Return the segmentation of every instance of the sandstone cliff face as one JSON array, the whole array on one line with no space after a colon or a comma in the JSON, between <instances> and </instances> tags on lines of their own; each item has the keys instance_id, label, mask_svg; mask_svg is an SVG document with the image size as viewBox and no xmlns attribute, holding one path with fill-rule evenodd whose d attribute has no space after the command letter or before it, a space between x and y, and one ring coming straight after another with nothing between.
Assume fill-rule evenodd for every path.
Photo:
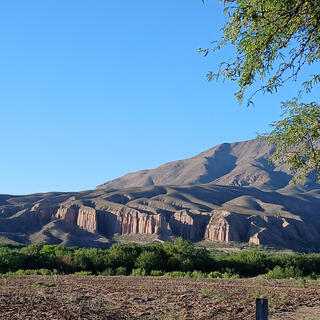
<instances>
[{"instance_id":1,"label":"sandstone cliff face","mask_svg":"<svg viewBox=\"0 0 320 320\"><path fill-rule=\"evenodd\" d=\"M92 208L84 206L83 206L79 208L77 220L77 226L89 232L95 233L98 229L97 222L97 217L96 210Z\"/></svg>"},{"instance_id":2,"label":"sandstone cliff face","mask_svg":"<svg viewBox=\"0 0 320 320\"><path fill-rule=\"evenodd\" d=\"M228 211L224 210L213 210L211 218L207 226L205 234L205 239L212 241L220 241L225 242L236 241L238 242L245 241L247 224L245 219L241 215L233 214Z\"/></svg>"},{"instance_id":3,"label":"sandstone cliff face","mask_svg":"<svg viewBox=\"0 0 320 320\"><path fill-rule=\"evenodd\" d=\"M208 213L190 209L186 209L175 211L167 221L165 215L156 213L154 209L146 212L147 206L143 212L122 204L111 204L106 207L94 207L74 204L71 200L68 205L63 204L59 207L52 205L37 203L29 210L25 209L20 212L23 219L31 217L34 222L44 224L54 219L60 219L66 221L70 226L80 228L92 233L99 233L111 238L115 234L133 234L166 236L170 235L179 236L192 241L198 241L202 239L215 242L246 242L256 245L264 245L285 246L286 242L297 243L309 242L316 243L320 238L320 234L316 226L297 220L276 216L240 214L221 209L215 209Z\"/></svg>"},{"instance_id":4,"label":"sandstone cliff face","mask_svg":"<svg viewBox=\"0 0 320 320\"><path fill-rule=\"evenodd\" d=\"M152 236L142 238L167 240L170 236L181 236L186 239L194 241L205 239L209 241L236 242L248 242L253 244L295 249L312 248L320 249L320 220L318 215L320 206L320 192L316 191L305 193L292 194L246 188L209 185L187 186L151 187L109 191L99 190L76 193L54 193L23 196L5 196L0 205L0 232L2 237L23 243L31 243L38 240L40 234L52 244L70 240L71 245L82 245L95 246L98 240L105 244L116 234L138 234ZM79 229L87 231L82 233Z\"/></svg>"},{"instance_id":5,"label":"sandstone cliff face","mask_svg":"<svg viewBox=\"0 0 320 320\"><path fill-rule=\"evenodd\" d=\"M137 211L132 213L123 215L119 214L117 215L117 219L121 225L121 233L124 234L135 233L152 235L150 234L159 234L165 226L166 222L164 218L160 214L154 215L150 215L142 213Z\"/></svg>"},{"instance_id":6,"label":"sandstone cliff face","mask_svg":"<svg viewBox=\"0 0 320 320\"><path fill-rule=\"evenodd\" d=\"M153 212L147 213L141 212L136 209L129 208L125 206L118 205L109 207L102 209L96 209L86 206L80 206L60 207L55 214L55 218L64 220L74 227L78 227L92 233L98 232L110 237L117 233L122 234L160 235L173 232L173 235L179 236L193 241L197 240L201 240L204 236L205 229L210 217L206 214L193 213L186 210L181 210L174 213L168 223L165 216L161 214L157 214Z\"/></svg>"},{"instance_id":7,"label":"sandstone cliff face","mask_svg":"<svg viewBox=\"0 0 320 320\"><path fill-rule=\"evenodd\" d=\"M63 206L59 208L56 213L55 216L56 219L62 219L72 225L76 225L77 223L78 210L77 209L75 206L67 207L63 207Z\"/></svg>"},{"instance_id":8,"label":"sandstone cliff face","mask_svg":"<svg viewBox=\"0 0 320 320\"><path fill-rule=\"evenodd\" d=\"M37 203L29 210L31 211L26 211L25 217L29 217L36 222L38 222L42 224L46 223L51 220L54 216L57 210L57 205L51 205L39 203Z\"/></svg>"},{"instance_id":9,"label":"sandstone cliff face","mask_svg":"<svg viewBox=\"0 0 320 320\"><path fill-rule=\"evenodd\" d=\"M288 218L269 216L264 215L260 216L245 215L232 213L226 210L213 210L212 215L205 233L205 239L211 241L217 241L228 242L232 241L241 242L248 242L255 245L285 246L286 243L304 243L302 242L316 243L320 238L320 233L315 227L301 221Z\"/></svg>"},{"instance_id":10,"label":"sandstone cliff face","mask_svg":"<svg viewBox=\"0 0 320 320\"><path fill-rule=\"evenodd\" d=\"M92 233L99 232L108 236L112 236L116 233L123 234L146 234L150 235L155 234L159 234L167 228L166 218L159 214L150 214L142 213L137 210L124 207L116 208L111 207L104 210L99 210L86 206L75 207L77 206L73 206L69 207L60 207L55 215L55 219L62 219L69 223L70 225L78 227Z\"/></svg>"},{"instance_id":11,"label":"sandstone cliff face","mask_svg":"<svg viewBox=\"0 0 320 320\"><path fill-rule=\"evenodd\" d=\"M181 210L176 212L175 212L169 221L169 226L174 234L174 235L182 237L189 240L194 241L203 239L205 228L209 220L209 216L204 214L196 213L191 213L193 211Z\"/></svg>"},{"instance_id":12,"label":"sandstone cliff face","mask_svg":"<svg viewBox=\"0 0 320 320\"><path fill-rule=\"evenodd\" d=\"M110 236L116 233L123 234L146 234L150 235L155 234L160 234L166 227L166 223L165 219L162 215L158 214L152 214L142 213L137 210L129 208L124 207L120 209L114 208L109 208L104 211L99 211L98 219L99 223L98 229L106 235Z\"/></svg>"},{"instance_id":13,"label":"sandstone cliff face","mask_svg":"<svg viewBox=\"0 0 320 320\"><path fill-rule=\"evenodd\" d=\"M261 245L276 244L282 246L289 242L293 243L298 242L303 242L316 243L320 239L320 234L316 227L308 223L297 220L286 218L267 216L262 217L256 216L252 216L247 220L251 223L248 232L248 242L257 245Z\"/></svg>"}]
</instances>

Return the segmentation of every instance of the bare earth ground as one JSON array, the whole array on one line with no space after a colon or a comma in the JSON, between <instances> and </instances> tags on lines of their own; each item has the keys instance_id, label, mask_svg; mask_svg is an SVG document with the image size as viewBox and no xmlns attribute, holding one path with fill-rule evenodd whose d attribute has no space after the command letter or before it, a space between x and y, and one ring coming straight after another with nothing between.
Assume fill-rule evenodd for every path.
<instances>
[{"instance_id":1,"label":"bare earth ground","mask_svg":"<svg viewBox=\"0 0 320 320\"><path fill-rule=\"evenodd\" d=\"M260 278L234 280L224 279L171 279L155 277L142 277L64 276L16 276L12 277L0 277L0 320L21 319L25 320L38 319L114 319L153 319L157 320L182 319L255 319L255 298L260 296L269 298L270 319L320 319L320 284L315 281L302 282L293 280L281 281L268 281Z\"/></svg>"}]
</instances>

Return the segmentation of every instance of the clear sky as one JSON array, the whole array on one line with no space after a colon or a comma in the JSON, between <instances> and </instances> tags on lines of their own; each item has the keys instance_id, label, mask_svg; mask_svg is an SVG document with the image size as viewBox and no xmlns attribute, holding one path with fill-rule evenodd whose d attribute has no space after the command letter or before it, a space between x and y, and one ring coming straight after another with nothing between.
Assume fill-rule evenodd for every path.
<instances>
[{"instance_id":1,"label":"clear sky","mask_svg":"<svg viewBox=\"0 0 320 320\"><path fill-rule=\"evenodd\" d=\"M1 157L0 162L0 193L20 194L51 191L74 191L92 189L97 185L132 171L155 167L166 162L189 157L223 142L232 142L255 138L257 132L266 132L270 122L278 119L280 114L279 101L294 96L294 88L290 87L274 96L258 96L254 108L240 107L234 97L236 86L231 83L206 82L205 75L217 65L218 61L232 55L231 49L205 58L197 53L197 48L209 46L210 42L219 38L224 19L221 2L210 0L204 6L200 0L127 0L119 1L97 0L11 0L0 2L0 136Z\"/></svg>"}]
</instances>

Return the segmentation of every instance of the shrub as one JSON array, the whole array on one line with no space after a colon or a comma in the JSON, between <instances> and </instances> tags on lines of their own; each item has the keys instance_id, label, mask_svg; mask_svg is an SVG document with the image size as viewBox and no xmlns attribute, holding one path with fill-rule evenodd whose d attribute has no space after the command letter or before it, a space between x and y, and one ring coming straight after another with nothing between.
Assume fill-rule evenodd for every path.
<instances>
[{"instance_id":1,"label":"shrub","mask_svg":"<svg viewBox=\"0 0 320 320\"><path fill-rule=\"evenodd\" d=\"M142 246L139 245L134 243L131 243L127 244L114 244L107 252L106 259L105 257L105 262L106 266L115 269L119 267L125 267L127 271L128 270L132 270L134 267L135 262L138 256L141 254L142 250Z\"/></svg>"},{"instance_id":2,"label":"shrub","mask_svg":"<svg viewBox=\"0 0 320 320\"><path fill-rule=\"evenodd\" d=\"M225 278L230 279L228 278L235 279L240 278L240 276L234 269L230 268L225 268L225 272L222 273L222 278Z\"/></svg>"},{"instance_id":3,"label":"shrub","mask_svg":"<svg viewBox=\"0 0 320 320\"><path fill-rule=\"evenodd\" d=\"M223 278L223 274L221 272L217 271L212 271L214 272L211 272L208 274L208 278Z\"/></svg>"},{"instance_id":4,"label":"shrub","mask_svg":"<svg viewBox=\"0 0 320 320\"><path fill-rule=\"evenodd\" d=\"M140 268L146 270L147 273L150 273L151 270L156 269L162 266L163 264L162 257L159 253L152 251L145 251L141 253L136 260L135 265L135 267Z\"/></svg>"},{"instance_id":5,"label":"shrub","mask_svg":"<svg viewBox=\"0 0 320 320\"><path fill-rule=\"evenodd\" d=\"M208 274L204 273L200 271L196 271L196 270L192 272L191 275L192 278L208 278Z\"/></svg>"},{"instance_id":6,"label":"shrub","mask_svg":"<svg viewBox=\"0 0 320 320\"><path fill-rule=\"evenodd\" d=\"M180 271L171 271L173 272L168 272L164 273L163 277L164 275L164 277L173 278L181 278L186 277L187 273Z\"/></svg>"},{"instance_id":7,"label":"shrub","mask_svg":"<svg viewBox=\"0 0 320 320\"><path fill-rule=\"evenodd\" d=\"M108 268L106 269L98 274L101 274L99 275L106 276L111 276L115 275L115 271L111 268Z\"/></svg>"},{"instance_id":8,"label":"shrub","mask_svg":"<svg viewBox=\"0 0 320 320\"><path fill-rule=\"evenodd\" d=\"M118 267L116 270L116 275L127 275L127 271L125 267Z\"/></svg>"},{"instance_id":9,"label":"shrub","mask_svg":"<svg viewBox=\"0 0 320 320\"><path fill-rule=\"evenodd\" d=\"M240 275L236 273L230 273L226 272L222 274L223 278L232 279L239 279L240 277Z\"/></svg>"},{"instance_id":10,"label":"shrub","mask_svg":"<svg viewBox=\"0 0 320 320\"><path fill-rule=\"evenodd\" d=\"M275 266L273 270L271 270L266 274L266 278L269 279L277 279L294 278L298 278L302 276L302 274L300 270L298 269L296 269L292 266L287 267L283 268L279 266Z\"/></svg>"},{"instance_id":11,"label":"shrub","mask_svg":"<svg viewBox=\"0 0 320 320\"><path fill-rule=\"evenodd\" d=\"M46 269L30 269L22 270L24 269L20 269L14 272L7 272L6 275L51 275L58 274L57 270L55 268L53 271Z\"/></svg>"},{"instance_id":12,"label":"shrub","mask_svg":"<svg viewBox=\"0 0 320 320\"><path fill-rule=\"evenodd\" d=\"M150 275L151 276L163 276L164 273L162 271L158 270L151 270Z\"/></svg>"},{"instance_id":13,"label":"shrub","mask_svg":"<svg viewBox=\"0 0 320 320\"><path fill-rule=\"evenodd\" d=\"M90 271L78 271L80 272L75 272L74 275L79 276L89 276L94 274Z\"/></svg>"},{"instance_id":14,"label":"shrub","mask_svg":"<svg viewBox=\"0 0 320 320\"><path fill-rule=\"evenodd\" d=\"M147 274L145 270L141 268L136 268L138 269L132 269L131 275L134 276L146 276Z\"/></svg>"}]
</instances>

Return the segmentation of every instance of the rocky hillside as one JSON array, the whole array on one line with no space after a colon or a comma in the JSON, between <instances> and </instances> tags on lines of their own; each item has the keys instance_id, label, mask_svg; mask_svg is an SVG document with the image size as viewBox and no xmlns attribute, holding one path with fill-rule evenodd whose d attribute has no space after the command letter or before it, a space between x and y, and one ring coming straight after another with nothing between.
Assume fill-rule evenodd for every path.
<instances>
[{"instance_id":1,"label":"rocky hillside","mask_svg":"<svg viewBox=\"0 0 320 320\"><path fill-rule=\"evenodd\" d=\"M320 199L320 191L316 190L293 195L259 190L255 188L206 185L162 187L156 186L124 189L117 191L96 190L77 193L54 193L19 196L1 195L0 200L0 238L4 241L9 239L21 243L47 242L57 244L100 247L107 246L112 238L117 234L149 237L150 241L167 239L171 236L180 236L193 241L203 240L214 241L237 241L268 245L279 248L316 249L320 247L320 221L319 217Z\"/></svg>"},{"instance_id":2,"label":"rocky hillside","mask_svg":"<svg viewBox=\"0 0 320 320\"><path fill-rule=\"evenodd\" d=\"M179 236L194 241L203 240L225 242L247 242L258 245L269 245L277 248L308 249L320 249L320 190L313 177L309 177L304 184L293 186L290 182L292 176L286 168L272 166L267 162L272 151L264 140L253 140L243 142L219 145L192 158L168 163L152 170L146 170L128 174L122 177L99 186L96 190L76 193L51 193L20 196L0 195L0 242L13 241L26 244L40 242L68 245L105 247L109 245L114 237L120 235L128 235L133 240L141 238L148 241L165 240L173 236Z\"/></svg>"},{"instance_id":3,"label":"rocky hillside","mask_svg":"<svg viewBox=\"0 0 320 320\"><path fill-rule=\"evenodd\" d=\"M293 187L291 183L292 175L288 168L281 166L274 166L268 162L272 149L264 139L247 141L232 143L225 143L217 146L191 158L167 163L155 169L138 171L139 172L129 173L124 176L97 186L97 189L116 189L157 185L179 185L212 184L232 186L248 186L272 190L287 189L309 190L320 187L316 183L315 177L309 177L304 184Z\"/></svg>"}]
</instances>

